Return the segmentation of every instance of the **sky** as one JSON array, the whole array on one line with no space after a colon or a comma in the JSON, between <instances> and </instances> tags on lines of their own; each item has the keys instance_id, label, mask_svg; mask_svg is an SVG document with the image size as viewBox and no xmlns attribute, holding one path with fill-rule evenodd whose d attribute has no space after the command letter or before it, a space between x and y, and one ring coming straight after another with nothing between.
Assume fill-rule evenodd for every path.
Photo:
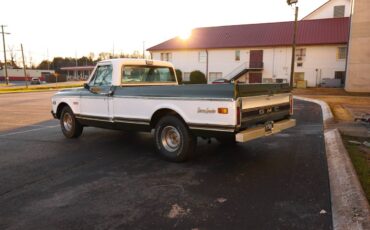
<instances>
[{"instance_id":1,"label":"sky","mask_svg":"<svg viewBox=\"0 0 370 230\"><path fill-rule=\"evenodd\" d=\"M65 57L79 57L93 53L97 56L99 52L131 53L135 50L142 52L144 43L145 49L180 35L185 34L193 28L201 27L287 21L294 20L294 8L287 5L286 0L146 0L106 0L102 1L94 0L69 0L57 1L35 0L10 0L1 2L0 15L0 25L7 25L4 31L12 33L6 36L6 47L19 51L21 42L24 48L26 63L38 64L41 60L47 59L52 60L54 56ZM328 0L299 0L299 19L305 16ZM0 60L4 61L1 41ZM21 53L17 51L16 56L19 61Z\"/></svg>"}]
</instances>

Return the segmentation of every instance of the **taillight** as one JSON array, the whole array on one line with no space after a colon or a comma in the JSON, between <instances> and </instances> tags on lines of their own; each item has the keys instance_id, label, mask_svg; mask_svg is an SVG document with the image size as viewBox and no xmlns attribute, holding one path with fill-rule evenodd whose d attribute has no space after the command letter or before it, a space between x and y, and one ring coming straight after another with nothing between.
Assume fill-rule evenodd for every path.
<instances>
[{"instance_id":1,"label":"taillight","mask_svg":"<svg viewBox=\"0 0 370 230\"><path fill-rule=\"evenodd\" d=\"M293 95L291 95L289 96L290 106L290 110L289 114L292 115L293 115Z\"/></svg>"},{"instance_id":2,"label":"taillight","mask_svg":"<svg viewBox=\"0 0 370 230\"><path fill-rule=\"evenodd\" d=\"M242 102L239 98L239 100L237 100L236 105L237 105L236 110L236 125L239 126L241 125L241 114Z\"/></svg>"}]
</instances>

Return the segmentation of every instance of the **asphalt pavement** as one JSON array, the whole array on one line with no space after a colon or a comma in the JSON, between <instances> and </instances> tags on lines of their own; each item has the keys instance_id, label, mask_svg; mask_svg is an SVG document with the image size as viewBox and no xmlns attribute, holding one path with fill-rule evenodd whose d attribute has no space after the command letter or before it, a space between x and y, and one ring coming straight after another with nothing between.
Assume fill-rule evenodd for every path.
<instances>
[{"instance_id":1,"label":"asphalt pavement","mask_svg":"<svg viewBox=\"0 0 370 230\"><path fill-rule=\"evenodd\" d=\"M0 95L0 181L0 229L265 229L332 229L329 183L323 135L322 113L319 106L310 102L295 101L295 117L298 123L296 127L279 134L230 147L224 147L214 140L210 143L199 139L196 157L188 162L179 164L164 161L155 153L152 134L143 133L132 133L91 128L85 128L83 135L77 140L66 139L62 134L57 120L52 120L50 113L50 92Z\"/></svg>"}]
</instances>

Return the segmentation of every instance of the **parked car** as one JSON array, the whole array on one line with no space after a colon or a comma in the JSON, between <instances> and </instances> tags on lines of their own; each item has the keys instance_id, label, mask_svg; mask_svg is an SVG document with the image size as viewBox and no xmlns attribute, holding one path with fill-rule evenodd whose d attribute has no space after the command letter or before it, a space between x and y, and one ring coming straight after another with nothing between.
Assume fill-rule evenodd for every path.
<instances>
[{"instance_id":1,"label":"parked car","mask_svg":"<svg viewBox=\"0 0 370 230\"><path fill-rule=\"evenodd\" d=\"M213 81L212 84L225 84L230 83L230 81L226 79L217 79Z\"/></svg>"},{"instance_id":2,"label":"parked car","mask_svg":"<svg viewBox=\"0 0 370 230\"><path fill-rule=\"evenodd\" d=\"M41 82L39 78L32 78L30 83L33 85L36 84L34 85L38 84L41 84Z\"/></svg>"},{"instance_id":3,"label":"parked car","mask_svg":"<svg viewBox=\"0 0 370 230\"><path fill-rule=\"evenodd\" d=\"M211 84L179 85L175 73L175 69L171 63L162 61L137 59L115 59L111 60L105 60L98 63L88 81L83 88L70 89L59 92L52 97L52 113L55 118L60 120L61 129L66 138L76 138L81 135L84 127L93 126L102 128L153 132L156 149L166 159L177 162L185 160L194 153L198 137L209 138L214 137L222 143L232 144L236 142L244 142L277 133L285 129L295 126L296 122L291 117L293 110L293 98L288 84Z\"/></svg>"}]
</instances>

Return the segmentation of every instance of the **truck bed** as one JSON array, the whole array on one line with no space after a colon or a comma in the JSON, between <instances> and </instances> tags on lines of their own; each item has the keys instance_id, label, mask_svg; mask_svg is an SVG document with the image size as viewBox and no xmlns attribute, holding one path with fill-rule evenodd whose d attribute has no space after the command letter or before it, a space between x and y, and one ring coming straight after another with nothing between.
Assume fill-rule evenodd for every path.
<instances>
[{"instance_id":1,"label":"truck bed","mask_svg":"<svg viewBox=\"0 0 370 230\"><path fill-rule=\"evenodd\" d=\"M288 84L234 84L215 84L211 85L205 84L193 84L189 85L161 86L145 86L119 87L115 91L115 95L126 96L155 97L170 97L177 98L175 97L214 99L236 99L240 97L267 95L277 94L284 93L289 93L291 89Z\"/></svg>"}]
</instances>

